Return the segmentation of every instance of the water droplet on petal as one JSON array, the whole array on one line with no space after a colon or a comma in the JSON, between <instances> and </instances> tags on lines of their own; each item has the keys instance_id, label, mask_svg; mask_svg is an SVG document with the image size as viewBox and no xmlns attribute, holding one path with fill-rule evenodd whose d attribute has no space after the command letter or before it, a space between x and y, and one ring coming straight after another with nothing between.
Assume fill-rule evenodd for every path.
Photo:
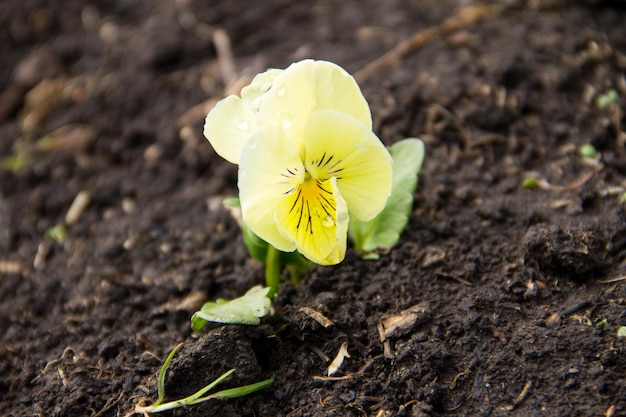
<instances>
[{"instance_id":1,"label":"water droplet on petal","mask_svg":"<svg viewBox=\"0 0 626 417\"><path fill-rule=\"evenodd\" d=\"M243 119L237 124L237 128L238 128L241 130L246 130L246 132L249 128L249 125L247 120Z\"/></svg>"},{"instance_id":2,"label":"water droplet on petal","mask_svg":"<svg viewBox=\"0 0 626 417\"><path fill-rule=\"evenodd\" d=\"M322 225L326 227L331 227L335 225L335 223L331 216L329 214L322 219Z\"/></svg>"},{"instance_id":3,"label":"water droplet on petal","mask_svg":"<svg viewBox=\"0 0 626 417\"><path fill-rule=\"evenodd\" d=\"M283 97L285 94L285 87L283 86L281 86L277 92L277 94L279 97Z\"/></svg>"},{"instance_id":4,"label":"water droplet on petal","mask_svg":"<svg viewBox=\"0 0 626 417\"><path fill-rule=\"evenodd\" d=\"M292 125L292 119L289 117L287 117L283 119L283 121L282 125L283 129L289 129Z\"/></svg>"},{"instance_id":5,"label":"water droplet on petal","mask_svg":"<svg viewBox=\"0 0 626 417\"><path fill-rule=\"evenodd\" d=\"M271 89L272 85L272 83L271 82L267 82L262 85L261 90L262 93L265 93Z\"/></svg>"}]
</instances>

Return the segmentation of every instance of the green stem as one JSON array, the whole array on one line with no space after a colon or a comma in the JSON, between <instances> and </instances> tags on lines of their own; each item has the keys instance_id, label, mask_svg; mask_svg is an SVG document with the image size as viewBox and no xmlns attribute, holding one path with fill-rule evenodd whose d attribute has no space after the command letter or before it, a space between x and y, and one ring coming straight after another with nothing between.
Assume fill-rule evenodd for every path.
<instances>
[{"instance_id":1,"label":"green stem","mask_svg":"<svg viewBox=\"0 0 626 417\"><path fill-rule=\"evenodd\" d=\"M280 262L280 252L276 248L271 245L268 245L266 257L266 267L265 272L266 286L271 288L270 298L272 298L278 293L280 281L280 271L281 267Z\"/></svg>"},{"instance_id":2,"label":"green stem","mask_svg":"<svg viewBox=\"0 0 626 417\"><path fill-rule=\"evenodd\" d=\"M295 286L297 286L298 285L300 280L300 276L297 265L293 264L288 264L287 263L286 268L289 273L291 283Z\"/></svg>"}]
</instances>

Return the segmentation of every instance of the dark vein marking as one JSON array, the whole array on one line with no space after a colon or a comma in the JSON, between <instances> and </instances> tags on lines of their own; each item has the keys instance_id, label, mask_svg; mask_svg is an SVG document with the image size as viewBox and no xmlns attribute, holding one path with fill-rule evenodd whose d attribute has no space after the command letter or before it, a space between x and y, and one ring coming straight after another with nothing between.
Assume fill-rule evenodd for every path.
<instances>
[{"instance_id":1,"label":"dark vein marking","mask_svg":"<svg viewBox=\"0 0 626 417\"><path fill-rule=\"evenodd\" d=\"M289 213L291 213L294 209L297 203L300 198L301 194L301 189L298 189L298 193L291 208L290 207Z\"/></svg>"},{"instance_id":2,"label":"dark vein marking","mask_svg":"<svg viewBox=\"0 0 626 417\"><path fill-rule=\"evenodd\" d=\"M311 235L312 233L313 235L312 218L308 199L306 202L307 212L307 217L308 215L306 230L309 230Z\"/></svg>"}]
</instances>

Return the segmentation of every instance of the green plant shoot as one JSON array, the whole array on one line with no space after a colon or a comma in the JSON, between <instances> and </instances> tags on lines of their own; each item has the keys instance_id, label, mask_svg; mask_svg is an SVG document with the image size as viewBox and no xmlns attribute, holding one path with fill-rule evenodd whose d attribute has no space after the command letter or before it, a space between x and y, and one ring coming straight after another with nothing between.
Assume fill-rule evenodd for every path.
<instances>
[{"instance_id":1,"label":"green plant shoot","mask_svg":"<svg viewBox=\"0 0 626 417\"><path fill-rule=\"evenodd\" d=\"M408 217L412 210L413 200L413 193L417 186L418 176L424 157L424 145L420 139L410 138L398 142L389 148L393 161L394 166L391 195L387 201L386 205L382 212L372 220L367 223L354 218L350 218L349 235L353 242L357 251L363 253L368 253L380 248L389 248L398 242L400 235L408 223Z\"/></svg>"},{"instance_id":2,"label":"green plant shoot","mask_svg":"<svg viewBox=\"0 0 626 417\"><path fill-rule=\"evenodd\" d=\"M581 145L578 150L580 155L584 158L593 158L597 155L597 151L595 147L591 144L587 143L588 144Z\"/></svg>"},{"instance_id":3,"label":"green plant shoot","mask_svg":"<svg viewBox=\"0 0 626 417\"><path fill-rule=\"evenodd\" d=\"M617 90L613 89L610 89L598 96L595 103L597 108L602 109L606 107L611 104L617 103L619 96Z\"/></svg>"},{"instance_id":4,"label":"green plant shoot","mask_svg":"<svg viewBox=\"0 0 626 417\"><path fill-rule=\"evenodd\" d=\"M58 224L46 230L44 234L44 238L53 240L59 243L63 243L67 237L68 233L67 227L63 224Z\"/></svg>"},{"instance_id":5,"label":"green plant shoot","mask_svg":"<svg viewBox=\"0 0 626 417\"><path fill-rule=\"evenodd\" d=\"M170 353L164 363L159 373L157 382L158 398L151 406L145 406L137 405L131 414L140 414L149 415L149 413L156 413L197 404L213 399L229 399L236 398L248 395L264 388L274 383L274 377L252 384L224 390L211 394L207 393L226 380L231 375L236 371L232 368L195 393L182 399L164 403L165 395L165 378L167 370L175 354L182 344L178 344Z\"/></svg>"}]
</instances>

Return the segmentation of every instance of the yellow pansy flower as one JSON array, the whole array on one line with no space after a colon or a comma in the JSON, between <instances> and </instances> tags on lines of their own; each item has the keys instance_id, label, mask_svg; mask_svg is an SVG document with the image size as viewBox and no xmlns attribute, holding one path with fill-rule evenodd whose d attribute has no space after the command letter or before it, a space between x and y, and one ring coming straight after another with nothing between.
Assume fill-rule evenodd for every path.
<instances>
[{"instance_id":1,"label":"yellow pansy flower","mask_svg":"<svg viewBox=\"0 0 626 417\"><path fill-rule=\"evenodd\" d=\"M345 256L349 214L363 221L372 220L384 207L391 190L392 178L392 160L387 150L373 132L369 107L354 79L338 65L324 61L306 60L293 64L284 70L271 69L256 76L249 86L242 89L241 96L229 96L219 102L208 114L203 132L218 154L233 163L239 164L238 181L243 220L252 231L277 249L287 252L297 250L313 262L323 265L338 264Z\"/></svg>"}]
</instances>

